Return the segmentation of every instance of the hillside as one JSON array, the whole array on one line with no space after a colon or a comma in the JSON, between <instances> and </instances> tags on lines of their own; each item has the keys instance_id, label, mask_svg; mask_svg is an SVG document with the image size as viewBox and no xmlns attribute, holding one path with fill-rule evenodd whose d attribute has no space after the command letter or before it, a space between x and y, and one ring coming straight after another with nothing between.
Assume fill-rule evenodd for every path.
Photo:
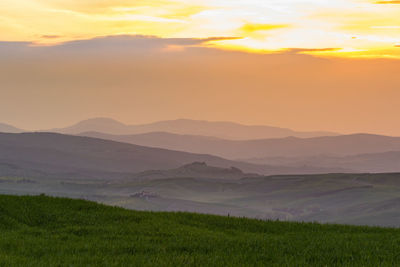
<instances>
[{"instance_id":1,"label":"hillside","mask_svg":"<svg viewBox=\"0 0 400 267\"><path fill-rule=\"evenodd\" d=\"M84 132L99 132L118 135L137 134L153 132L166 132L185 135L194 135L209 136L227 139L238 140L286 137L290 136L307 137L335 135L335 133L325 132L300 132L278 127L264 126L260 125L256 126L244 125L231 122L215 122L185 119L171 120L139 125L127 125L108 118L95 118L79 122L79 123L68 127L56 129L51 129L46 131L70 134L78 134Z\"/></svg>"},{"instance_id":2,"label":"hillside","mask_svg":"<svg viewBox=\"0 0 400 267\"><path fill-rule=\"evenodd\" d=\"M20 133L24 131L25 130L19 129L13 126L8 124L0 123L0 134L1 132L8 133Z\"/></svg>"},{"instance_id":3,"label":"hillside","mask_svg":"<svg viewBox=\"0 0 400 267\"><path fill-rule=\"evenodd\" d=\"M290 138L236 141L201 136L181 135L158 132L134 135L111 135L95 132L87 132L80 135L135 144L196 153L205 153L252 163L274 166L283 166L301 169L307 166L314 168L329 169L335 172L400 172L400 158L399 154L400 148L400 138L366 134L359 134L339 136L308 138Z\"/></svg>"},{"instance_id":4,"label":"hillside","mask_svg":"<svg viewBox=\"0 0 400 267\"><path fill-rule=\"evenodd\" d=\"M232 159L244 158L269 157L303 157L319 155L332 155L341 156L354 155L368 153L378 153L390 151L400 150L400 137L393 137L365 134L359 134L335 136L330 136L310 138L297 138L293 137L273 139L247 140L235 141L201 136L183 135L156 132L136 135L112 135L96 132L86 132L79 135L124 142L133 144L163 148L183 151L195 153L206 153Z\"/></svg>"},{"instance_id":5,"label":"hillside","mask_svg":"<svg viewBox=\"0 0 400 267\"><path fill-rule=\"evenodd\" d=\"M174 169L193 162L205 162L210 165L225 168L236 167L246 172L266 174L299 173L320 173L330 169L308 167L304 168L283 168L279 166L267 166L228 160L214 156L202 154L196 154L141 146L93 138L49 133L34 133L12 134L0 133L0 175L7 176L28 176L32 173L36 176L49 176L102 179L116 177L122 178L130 174L151 170Z\"/></svg>"},{"instance_id":6,"label":"hillside","mask_svg":"<svg viewBox=\"0 0 400 267\"><path fill-rule=\"evenodd\" d=\"M222 217L184 213L151 213L125 210L120 208L109 207L85 201L47 197L43 196L31 197L0 196L0 266L127 266L253 266L257 265L286 266L394 266L398 263L399 239L400 230L392 229L278 222Z\"/></svg>"},{"instance_id":7,"label":"hillside","mask_svg":"<svg viewBox=\"0 0 400 267\"><path fill-rule=\"evenodd\" d=\"M185 211L208 214L225 215L274 220L318 222L378 226L400 226L400 174L335 174L313 175L294 175L240 178L239 170L224 169L208 166L203 166L197 163L170 170L147 171L139 174L127 174L124 179L114 179L107 177L101 179L68 177L64 178L39 176L26 178L13 176L0 176L0 194L26 195L46 193L48 195L75 198L81 198L130 209L152 211Z\"/></svg>"},{"instance_id":8,"label":"hillside","mask_svg":"<svg viewBox=\"0 0 400 267\"><path fill-rule=\"evenodd\" d=\"M226 179L239 179L251 177L257 177L260 175L256 174L245 173L239 169L234 167L228 168L221 168L207 165L205 162L194 162L175 169L165 170L151 170L143 172L136 174L129 179L138 179L143 180L173 178L203 178Z\"/></svg>"},{"instance_id":9,"label":"hillside","mask_svg":"<svg viewBox=\"0 0 400 267\"><path fill-rule=\"evenodd\" d=\"M308 166L317 166L323 168L336 168L345 170L351 168L360 172L378 173L387 172L400 172L400 151L388 151L388 152L360 154L345 156L336 156L322 155L306 157L270 157L262 158L246 159L245 161L257 164L265 164L291 167Z\"/></svg>"}]
</instances>

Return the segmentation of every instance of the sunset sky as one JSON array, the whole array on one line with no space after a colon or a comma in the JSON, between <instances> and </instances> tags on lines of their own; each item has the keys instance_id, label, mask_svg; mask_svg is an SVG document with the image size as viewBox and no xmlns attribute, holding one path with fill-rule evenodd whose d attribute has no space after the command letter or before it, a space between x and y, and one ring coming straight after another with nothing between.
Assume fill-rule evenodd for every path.
<instances>
[{"instance_id":1,"label":"sunset sky","mask_svg":"<svg viewBox=\"0 0 400 267\"><path fill-rule=\"evenodd\" d=\"M127 123L140 123L165 119L184 118L215 120L229 120L252 124L267 124L304 130L324 130L344 132L373 132L400 136L398 117L400 113L400 1L340 0L114 0L2 0L0 4L0 121L29 129L59 127L83 119L100 116L113 117Z\"/></svg>"},{"instance_id":2,"label":"sunset sky","mask_svg":"<svg viewBox=\"0 0 400 267\"><path fill-rule=\"evenodd\" d=\"M5 41L29 41L42 44L49 44L80 39L86 39L101 36L122 34L141 35L149 35L167 38L239 37L238 39L213 42L206 44L225 48L255 51L272 51L290 48L315 49L322 49L324 54L338 54L342 56L365 56L400 57L400 30L400 1L348 0L177 0L137 0L133 1L121 0L3 0L0 6L1 38Z\"/></svg>"}]
</instances>

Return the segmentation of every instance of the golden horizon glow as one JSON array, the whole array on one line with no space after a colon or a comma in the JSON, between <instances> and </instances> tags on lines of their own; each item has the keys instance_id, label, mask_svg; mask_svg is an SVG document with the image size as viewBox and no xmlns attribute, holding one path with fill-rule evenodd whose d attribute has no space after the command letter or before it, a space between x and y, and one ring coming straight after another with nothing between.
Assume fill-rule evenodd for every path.
<instances>
[{"instance_id":1,"label":"golden horizon glow","mask_svg":"<svg viewBox=\"0 0 400 267\"><path fill-rule=\"evenodd\" d=\"M50 45L69 41L124 34L135 35L149 35L164 38L198 38L221 37L240 37L242 38L213 41L202 44L224 49L254 52L273 52L294 49L298 52L326 56L359 57L379 57L400 58L400 6L399 1L343 0L324 1L320 0L176 0L138 0L134 1L120 0L99 1L91 0L82 1L74 0L3 0L0 6L0 23L1 41L25 41L40 44Z\"/></svg>"}]
</instances>

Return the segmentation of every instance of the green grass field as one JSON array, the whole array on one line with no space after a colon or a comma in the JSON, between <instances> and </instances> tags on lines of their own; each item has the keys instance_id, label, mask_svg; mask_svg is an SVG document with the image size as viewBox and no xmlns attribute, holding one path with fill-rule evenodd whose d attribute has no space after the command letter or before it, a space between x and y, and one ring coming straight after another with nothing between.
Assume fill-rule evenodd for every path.
<instances>
[{"instance_id":1,"label":"green grass field","mask_svg":"<svg viewBox=\"0 0 400 267\"><path fill-rule=\"evenodd\" d=\"M131 211L85 201L39 196L34 197L0 196L0 266L184 266L357 266L400 266L400 229L379 228L302 223L270 222L240 218L233 218L185 213L159 213Z\"/></svg>"}]
</instances>

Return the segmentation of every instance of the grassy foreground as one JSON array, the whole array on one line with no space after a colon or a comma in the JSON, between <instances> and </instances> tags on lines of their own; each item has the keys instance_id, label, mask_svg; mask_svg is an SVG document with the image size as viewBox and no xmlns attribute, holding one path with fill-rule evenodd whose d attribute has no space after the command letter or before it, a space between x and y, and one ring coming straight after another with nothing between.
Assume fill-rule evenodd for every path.
<instances>
[{"instance_id":1,"label":"grassy foreground","mask_svg":"<svg viewBox=\"0 0 400 267\"><path fill-rule=\"evenodd\" d=\"M255 220L183 213L156 213L131 211L84 201L40 196L34 197L0 196L0 266L163 266L179 266L183 265L200 266L380 266L398 266L400 262L400 230L394 229L279 222L267 222Z\"/></svg>"}]
</instances>

